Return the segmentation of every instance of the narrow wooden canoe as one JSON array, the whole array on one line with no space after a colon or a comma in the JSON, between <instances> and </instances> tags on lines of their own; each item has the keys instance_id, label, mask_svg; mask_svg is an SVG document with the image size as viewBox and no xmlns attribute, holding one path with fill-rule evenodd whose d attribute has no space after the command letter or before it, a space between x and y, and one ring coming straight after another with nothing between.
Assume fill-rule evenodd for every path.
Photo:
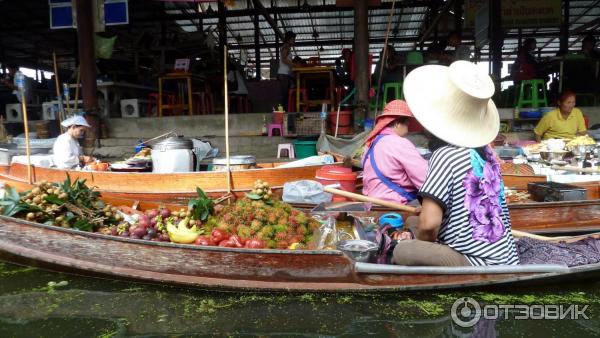
<instances>
[{"instance_id":1,"label":"narrow wooden canoe","mask_svg":"<svg viewBox=\"0 0 600 338\"><path fill-rule=\"evenodd\" d=\"M77 178L86 180L88 185L93 186L105 196L122 197L135 199L167 201L196 196L196 188L199 187L211 195L218 196L226 193L228 185L226 173L216 171L166 174L89 171L81 171L39 167L32 167L33 183L45 180L51 182L63 182L68 174L73 180ZM256 180L260 179L268 182L274 190L281 190L285 182L306 179L315 179L316 171L323 166L311 166L291 168L278 168L276 163L258 164L259 168L235 171L231 171L231 187L234 192L241 193L252 190ZM0 169L0 181L23 190L32 188L28 183L27 165L16 163Z\"/></svg>"},{"instance_id":2,"label":"narrow wooden canoe","mask_svg":"<svg viewBox=\"0 0 600 338\"><path fill-rule=\"evenodd\" d=\"M497 285L556 283L561 280L597 280L600 276L600 264L571 268L555 265L537 265L447 268L391 266L354 262L338 251L253 250L198 246L136 240L33 223L8 217L0 217L0 259L62 271L155 283L166 283L203 288L248 291L383 292L414 290L470 288Z\"/></svg>"}]
</instances>

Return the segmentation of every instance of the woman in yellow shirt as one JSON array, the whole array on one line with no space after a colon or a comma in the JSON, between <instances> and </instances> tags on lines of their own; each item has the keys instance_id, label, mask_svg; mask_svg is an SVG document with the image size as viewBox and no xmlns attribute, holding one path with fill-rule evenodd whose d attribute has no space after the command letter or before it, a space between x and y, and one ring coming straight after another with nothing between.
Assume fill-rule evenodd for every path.
<instances>
[{"instance_id":1,"label":"woman in yellow shirt","mask_svg":"<svg viewBox=\"0 0 600 338\"><path fill-rule=\"evenodd\" d=\"M539 122L534 131L538 143L543 139L557 138L566 139L570 139L580 135L586 135L587 131L583 115L580 109L575 108L576 102L576 93L567 90L560 95L557 108L545 114L543 118Z\"/></svg>"}]
</instances>

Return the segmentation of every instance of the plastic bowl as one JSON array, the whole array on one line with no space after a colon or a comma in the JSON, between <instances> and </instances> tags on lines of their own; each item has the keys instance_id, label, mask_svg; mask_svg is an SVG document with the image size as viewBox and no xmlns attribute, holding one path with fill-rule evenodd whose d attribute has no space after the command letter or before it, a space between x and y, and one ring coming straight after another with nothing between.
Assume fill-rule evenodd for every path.
<instances>
[{"instance_id":1,"label":"plastic bowl","mask_svg":"<svg viewBox=\"0 0 600 338\"><path fill-rule=\"evenodd\" d=\"M541 118L542 116L542 114L540 110L533 110L529 111L521 111L520 113L520 117L523 118L530 118L532 119L537 118Z\"/></svg>"}]
</instances>

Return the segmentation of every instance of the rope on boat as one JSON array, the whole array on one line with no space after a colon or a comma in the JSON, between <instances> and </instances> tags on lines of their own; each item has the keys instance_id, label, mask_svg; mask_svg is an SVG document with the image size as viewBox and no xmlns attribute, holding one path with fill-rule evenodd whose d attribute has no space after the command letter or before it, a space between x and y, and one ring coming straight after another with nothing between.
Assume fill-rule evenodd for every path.
<instances>
[{"instance_id":1,"label":"rope on boat","mask_svg":"<svg viewBox=\"0 0 600 338\"><path fill-rule=\"evenodd\" d=\"M389 34L391 26L391 22L394 15L395 6L396 0L393 0L391 10L389 15L384 42L383 53L380 65L378 80L376 91L375 112L374 116L377 117L378 113L379 105L379 100L382 76L383 70L387 57L387 49Z\"/></svg>"},{"instance_id":2,"label":"rope on boat","mask_svg":"<svg viewBox=\"0 0 600 338\"><path fill-rule=\"evenodd\" d=\"M228 195L230 194L232 189L231 182L230 158L229 137L229 121L228 123L229 115L228 95L227 70L228 55L227 44L224 47L224 57L223 61L224 77L224 104L225 126L225 137L226 159L227 188Z\"/></svg>"}]
</instances>

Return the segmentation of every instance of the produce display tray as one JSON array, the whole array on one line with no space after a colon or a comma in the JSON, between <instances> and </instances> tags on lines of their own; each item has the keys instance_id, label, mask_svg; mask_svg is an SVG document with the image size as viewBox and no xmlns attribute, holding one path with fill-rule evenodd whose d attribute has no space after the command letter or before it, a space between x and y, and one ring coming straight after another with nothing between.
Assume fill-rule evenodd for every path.
<instances>
[{"instance_id":1,"label":"produce display tray","mask_svg":"<svg viewBox=\"0 0 600 338\"><path fill-rule=\"evenodd\" d=\"M528 190L533 200L538 202L561 201L585 200L587 195L587 189L572 185L554 182L538 182L536 183L528 183Z\"/></svg>"}]
</instances>

